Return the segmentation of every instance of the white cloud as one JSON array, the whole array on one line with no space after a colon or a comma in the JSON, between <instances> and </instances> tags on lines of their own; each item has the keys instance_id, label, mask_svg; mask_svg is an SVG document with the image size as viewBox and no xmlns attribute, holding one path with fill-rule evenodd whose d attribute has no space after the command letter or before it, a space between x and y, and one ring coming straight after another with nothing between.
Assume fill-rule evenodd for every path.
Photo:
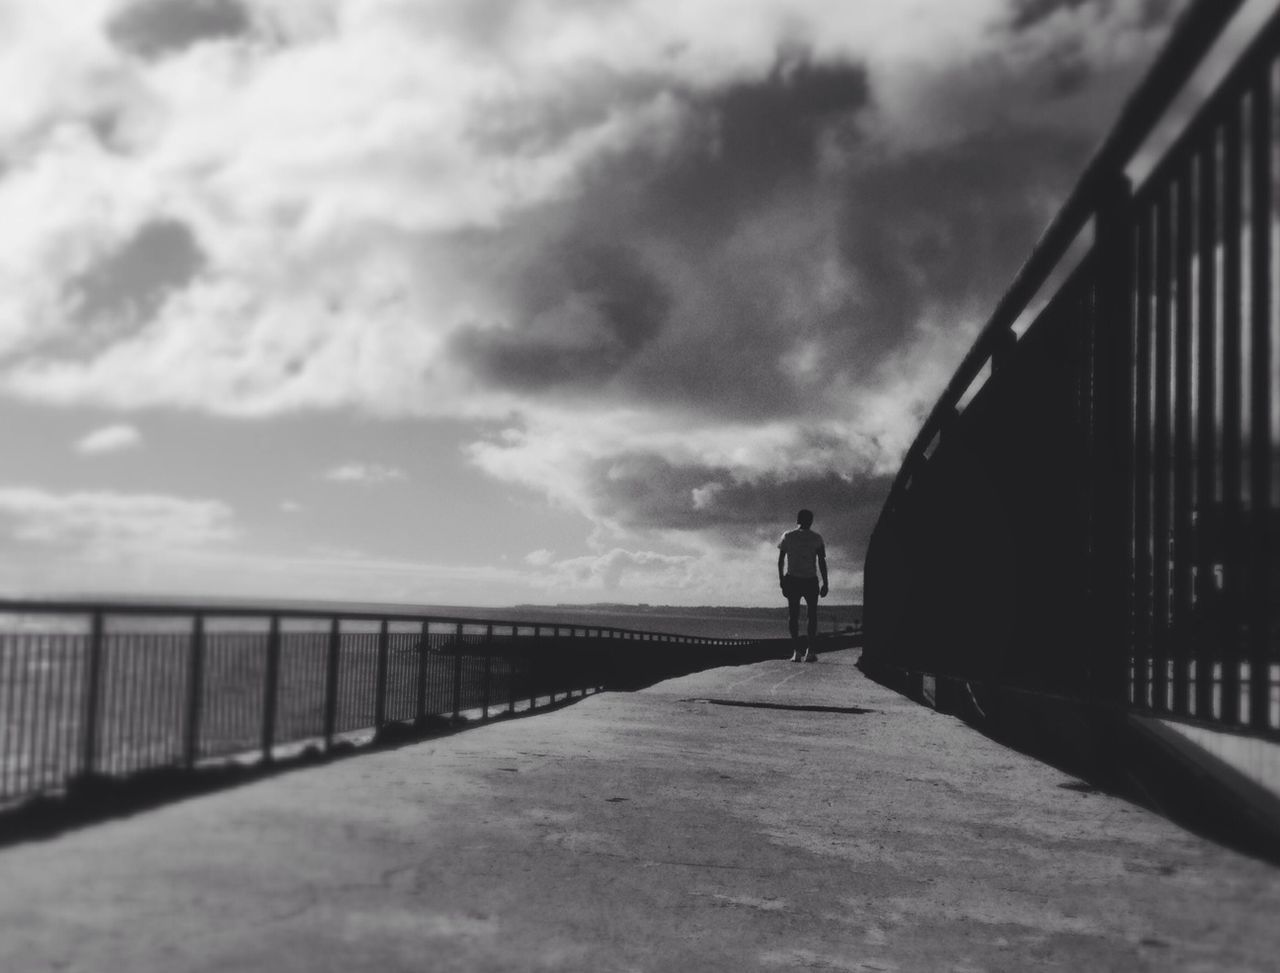
<instances>
[{"instance_id":1,"label":"white cloud","mask_svg":"<svg viewBox=\"0 0 1280 973\"><path fill-rule=\"evenodd\" d=\"M82 491L58 493L34 487L0 487L0 520L7 521L11 536L21 542L72 549L90 557L110 559L149 553L161 557L223 543L235 536L232 509L221 501L150 494L136 494L105 491Z\"/></svg>"},{"instance_id":2,"label":"white cloud","mask_svg":"<svg viewBox=\"0 0 1280 973\"><path fill-rule=\"evenodd\" d=\"M88 433L74 444L75 451L83 455L97 455L140 447L142 443L142 435L136 427L126 424L113 424Z\"/></svg>"},{"instance_id":3,"label":"white cloud","mask_svg":"<svg viewBox=\"0 0 1280 973\"><path fill-rule=\"evenodd\" d=\"M96 429L76 441L76 451L84 456L99 456L103 453L112 453L119 452L123 449L135 449L142 446L142 435L135 425L115 424Z\"/></svg>"},{"instance_id":4,"label":"white cloud","mask_svg":"<svg viewBox=\"0 0 1280 973\"><path fill-rule=\"evenodd\" d=\"M282 513L289 514L296 514L301 512L306 508L300 503L290 499L280 501L279 508Z\"/></svg>"},{"instance_id":5,"label":"white cloud","mask_svg":"<svg viewBox=\"0 0 1280 973\"><path fill-rule=\"evenodd\" d=\"M335 467L322 474L324 479L342 483L379 484L407 479L407 474L397 467L375 463L352 462Z\"/></svg>"},{"instance_id":6,"label":"white cloud","mask_svg":"<svg viewBox=\"0 0 1280 973\"><path fill-rule=\"evenodd\" d=\"M525 582L540 590L572 596L561 600L589 601L593 597L608 597L625 590L627 599L662 604L768 604L776 600L776 548L770 542L729 550L716 542L689 554L670 554L650 550L616 547L593 554L562 559L540 559ZM861 566L833 565L831 576L833 596L842 601L860 598L862 587Z\"/></svg>"}]
</instances>

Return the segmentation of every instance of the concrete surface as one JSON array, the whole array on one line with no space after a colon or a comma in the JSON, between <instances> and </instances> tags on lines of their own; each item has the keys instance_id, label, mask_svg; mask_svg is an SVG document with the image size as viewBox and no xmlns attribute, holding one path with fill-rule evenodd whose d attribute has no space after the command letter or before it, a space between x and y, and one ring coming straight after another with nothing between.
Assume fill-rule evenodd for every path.
<instances>
[{"instance_id":1,"label":"concrete surface","mask_svg":"<svg viewBox=\"0 0 1280 973\"><path fill-rule=\"evenodd\" d=\"M600 694L553 712L291 773L0 852L0 970L10 973L56 970L134 973L198 971L649 970L1275 970L1280 963L1280 871L1198 839L1137 807L1104 795L867 681L844 651L807 666L778 661L687 676L636 694Z\"/></svg>"}]
</instances>

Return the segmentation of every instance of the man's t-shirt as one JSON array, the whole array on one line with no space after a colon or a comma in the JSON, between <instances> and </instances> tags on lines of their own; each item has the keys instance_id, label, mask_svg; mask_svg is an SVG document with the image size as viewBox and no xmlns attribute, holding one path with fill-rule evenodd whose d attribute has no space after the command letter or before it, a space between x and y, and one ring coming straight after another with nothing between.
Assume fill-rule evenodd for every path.
<instances>
[{"instance_id":1,"label":"man's t-shirt","mask_svg":"<svg viewBox=\"0 0 1280 973\"><path fill-rule=\"evenodd\" d=\"M812 530L798 527L785 533L778 544L778 549L786 554L787 562L787 574L794 577L813 578L818 577L817 558L820 552L825 558L825 547L821 535Z\"/></svg>"}]
</instances>

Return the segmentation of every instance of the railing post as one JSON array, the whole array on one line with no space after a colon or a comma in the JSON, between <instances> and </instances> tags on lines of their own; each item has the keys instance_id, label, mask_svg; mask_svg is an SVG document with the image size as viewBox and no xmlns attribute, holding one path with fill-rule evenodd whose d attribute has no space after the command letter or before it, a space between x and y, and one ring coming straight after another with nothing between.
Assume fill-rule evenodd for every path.
<instances>
[{"instance_id":1,"label":"railing post","mask_svg":"<svg viewBox=\"0 0 1280 973\"><path fill-rule=\"evenodd\" d=\"M553 677L549 689L549 696L550 704L556 703L556 683L558 676L559 662L561 655L561 635L559 626L554 626L552 630L552 643L551 654L556 663L551 668ZM569 629L572 635L573 629Z\"/></svg>"},{"instance_id":2,"label":"railing post","mask_svg":"<svg viewBox=\"0 0 1280 973\"><path fill-rule=\"evenodd\" d=\"M1201 272L1198 282L1199 321L1197 367L1197 400L1200 404L1196 434L1197 465L1196 506L1193 534L1196 546L1196 589L1194 597L1198 619L1195 650L1195 715L1202 719L1212 719L1214 704L1214 668L1218 650L1217 634L1219 600L1214 566L1215 554L1211 540L1219 529L1220 515L1212 502L1217 484L1216 456L1220 445L1216 410L1203 404L1216 403L1219 386L1217 337L1215 323L1218 312L1219 285L1216 272ZM1201 140L1198 195L1199 207L1197 243L1199 267L1216 268L1219 243L1215 234L1202 229L1217 226L1219 174L1216 130Z\"/></svg>"},{"instance_id":3,"label":"railing post","mask_svg":"<svg viewBox=\"0 0 1280 973\"><path fill-rule=\"evenodd\" d=\"M508 713L512 715L515 711L517 693L516 688L516 680L514 671L510 671L508 677ZM512 639L513 641L511 658L518 659L515 643L518 638L518 626L512 625ZM509 666L509 669L514 670L516 666Z\"/></svg>"},{"instance_id":4,"label":"railing post","mask_svg":"<svg viewBox=\"0 0 1280 973\"><path fill-rule=\"evenodd\" d=\"M455 648L453 672L453 718L456 722L460 718L461 710L460 704L461 700L463 632L463 624L458 622L455 629Z\"/></svg>"},{"instance_id":5,"label":"railing post","mask_svg":"<svg viewBox=\"0 0 1280 973\"><path fill-rule=\"evenodd\" d=\"M82 739L82 773L88 776L95 771L100 708L103 659L104 621L102 612L97 611L92 614L87 665L87 682L85 690L85 703Z\"/></svg>"},{"instance_id":6,"label":"railing post","mask_svg":"<svg viewBox=\"0 0 1280 973\"><path fill-rule=\"evenodd\" d=\"M384 619L380 626L377 647L375 686L375 729L380 731L386 723L386 698L389 646L389 623Z\"/></svg>"},{"instance_id":7,"label":"railing post","mask_svg":"<svg viewBox=\"0 0 1280 973\"><path fill-rule=\"evenodd\" d=\"M262 731L261 740L262 756L263 762L270 762L272 758L278 702L278 680L281 644L280 623L279 616L272 615L270 622L266 650Z\"/></svg>"},{"instance_id":8,"label":"railing post","mask_svg":"<svg viewBox=\"0 0 1280 973\"><path fill-rule=\"evenodd\" d=\"M336 617L331 620L328 643L326 677L326 688L324 718L324 735L326 752L331 749L336 727L339 676L340 632L340 620Z\"/></svg>"},{"instance_id":9,"label":"railing post","mask_svg":"<svg viewBox=\"0 0 1280 973\"><path fill-rule=\"evenodd\" d=\"M482 705L483 719L487 720L489 716L491 689L491 671L492 653L493 627L491 623L486 626L484 649L483 687Z\"/></svg>"},{"instance_id":10,"label":"railing post","mask_svg":"<svg viewBox=\"0 0 1280 973\"><path fill-rule=\"evenodd\" d=\"M418 667L416 689L415 722L421 724L426 718L426 690L430 627L430 621L424 621L421 626L421 636L418 646Z\"/></svg>"},{"instance_id":11,"label":"railing post","mask_svg":"<svg viewBox=\"0 0 1280 973\"><path fill-rule=\"evenodd\" d=\"M197 614L194 618L189 654L186 718L184 737L184 766L189 770L193 769L198 761L200 729L202 712L205 645L205 627L203 615Z\"/></svg>"},{"instance_id":12,"label":"railing post","mask_svg":"<svg viewBox=\"0 0 1280 973\"><path fill-rule=\"evenodd\" d=\"M1271 535L1275 506L1271 495L1275 446L1272 424L1272 381L1273 276L1274 188L1273 60L1253 84L1251 99L1251 277L1249 398L1251 419L1247 454L1251 502L1248 546L1245 553L1249 580L1247 595L1249 682L1249 724L1257 734L1270 730L1272 687L1270 673L1273 657L1272 620L1274 616Z\"/></svg>"},{"instance_id":13,"label":"railing post","mask_svg":"<svg viewBox=\"0 0 1280 973\"><path fill-rule=\"evenodd\" d=\"M1093 429L1099 466L1094 472L1096 487L1095 537L1088 538L1094 602L1090 609L1095 620L1090 663L1091 692L1099 702L1125 704L1129 696L1131 588L1130 538L1132 533L1130 501L1133 479L1133 412L1131 320L1133 281L1131 234L1131 188L1128 179L1119 175L1101 195L1095 225L1095 258L1098 269L1095 357L1095 404Z\"/></svg>"},{"instance_id":14,"label":"railing post","mask_svg":"<svg viewBox=\"0 0 1280 973\"><path fill-rule=\"evenodd\" d=\"M539 671L538 654L541 649L541 626L534 626L534 649L529 653L530 664L529 668L530 674L530 699L529 712L536 710L537 695L537 680Z\"/></svg>"}]
</instances>

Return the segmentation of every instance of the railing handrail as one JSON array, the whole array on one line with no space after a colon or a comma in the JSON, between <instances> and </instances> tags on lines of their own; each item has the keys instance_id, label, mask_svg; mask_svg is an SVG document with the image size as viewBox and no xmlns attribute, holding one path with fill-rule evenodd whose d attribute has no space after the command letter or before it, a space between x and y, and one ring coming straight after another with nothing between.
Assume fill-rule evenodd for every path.
<instances>
[{"instance_id":1,"label":"railing handrail","mask_svg":"<svg viewBox=\"0 0 1280 973\"><path fill-rule=\"evenodd\" d=\"M188 616L249 618L272 617L306 620L383 621L393 622L453 624L523 628L554 628L588 630L623 635L669 638L681 641L741 644L762 641L757 638L703 636L543 619L533 620L448 615L398 606L388 606L383 610L374 605L349 610L340 603L313 602L251 603L146 600L136 601L116 599L0 599L0 614L139 616L157 617Z\"/></svg>"},{"instance_id":2,"label":"railing handrail","mask_svg":"<svg viewBox=\"0 0 1280 973\"><path fill-rule=\"evenodd\" d=\"M1196 0L1181 16L1167 43L1142 82L1125 103L1114 126L1098 148L1060 210L1047 227L961 363L910 446L892 486L886 508L893 506L918 460L937 435L1004 336L1056 268L1077 236L1095 213L1100 195L1107 192L1111 181L1119 177L1137 149L1152 132L1245 0Z\"/></svg>"}]
</instances>

